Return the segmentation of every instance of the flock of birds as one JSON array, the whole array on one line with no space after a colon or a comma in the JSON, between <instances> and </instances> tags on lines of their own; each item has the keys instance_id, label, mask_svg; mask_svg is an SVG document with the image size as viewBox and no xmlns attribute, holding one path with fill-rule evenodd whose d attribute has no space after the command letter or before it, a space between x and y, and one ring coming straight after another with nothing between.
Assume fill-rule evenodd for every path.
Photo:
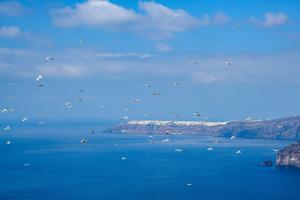
<instances>
[{"instance_id":1,"label":"flock of birds","mask_svg":"<svg viewBox=\"0 0 300 200\"><path fill-rule=\"evenodd\" d=\"M37 87L43 87L46 85L44 81L44 78L42 74L39 74L35 79ZM9 108L3 108L0 112L2 114L13 112L14 112L14 110L11 105ZM73 106L73 101L69 101L64 103L64 107L67 109L71 109ZM52 62L55 61L55 57L49 56L44 59L48 62ZM172 84L175 88L181 86L181 83L177 81L173 81ZM155 140L154 142L154 137L150 135L148 141L151 144L156 144ZM155 91L151 94L154 96L159 96L161 95L160 91ZM11 126L4 126L3 130L7 132L11 130ZM80 139L80 143L84 144L88 143L88 140L84 138ZM28 117L24 116L21 120L22 124L28 121ZM231 61L230 63L229 59L225 59L224 62L227 66L231 66ZM196 111L196 112L193 113L196 118L202 117L200 113ZM152 85L149 83L144 83L144 86L148 88L152 88ZM129 120L129 118L127 115L120 118L124 121ZM137 99L133 99L133 103L140 103L141 101L142 100L135 98ZM76 90L80 93L85 93L84 89L80 88ZM75 100L80 102L83 101L82 97L76 97ZM177 148L174 149L175 152L183 152L183 149ZM162 144L170 141L168 138L166 139L161 140ZM14 101L14 96L7 97L8 98L10 102ZM127 156L122 156L120 160L125 161L127 160ZM209 147L205 150L209 151L213 151L214 149L213 147ZM83 40L79 40L80 45L82 45L86 42ZM5 142L8 146L9 145L13 143L9 140ZM15 86L15 83L9 83L8 86L10 87ZM43 125L45 121L40 121L39 120L38 125ZM241 154L242 152L241 150L237 150L235 153L237 154ZM196 61L191 61L190 63L195 65L198 64ZM89 133L94 134L95 134L95 130L90 130ZM193 183L187 183L186 186L191 187ZM179 113L174 113L175 116L180 117ZM104 109L104 105L100 105L100 109ZM233 136L229 139L233 140L237 138ZM31 164L27 163L24 163L24 166L28 166ZM125 111L128 111L128 108L126 108ZM144 114L145 117L148 114ZM0 124L0 126L3 126L3 125Z\"/></svg>"}]
</instances>

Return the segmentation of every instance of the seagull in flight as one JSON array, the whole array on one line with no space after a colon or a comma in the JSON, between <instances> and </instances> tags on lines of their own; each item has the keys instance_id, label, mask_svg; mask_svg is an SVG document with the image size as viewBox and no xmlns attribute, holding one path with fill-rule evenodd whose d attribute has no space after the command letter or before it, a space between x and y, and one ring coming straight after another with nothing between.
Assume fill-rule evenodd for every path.
<instances>
[{"instance_id":1,"label":"seagull in flight","mask_svg":"<svg viewBox=\"0 0 300 200\"><path fill-rule=\"evenodd\" d=\"M68 109L72 108L72 106L71 102L67 102L63 105Z\"/></svg>"},{"instance_id":2,"label":"seagull in flight","mask_svg":"<svg viewBox=\"0 0 300 200\"><path fill-rule=\"evenodd\" d=\"M44 78L43 77L42 75L38 75L36 79L36 81L40 81Z\"/></svg>"},{"instance_id":3,"label":"seagull in flight","mask_svg":"<svg viewBox=\"0 0 300 200\"><path fill-rule=\"evenodd\" d=\"M180 86L180 82L174 81L173 82L173 86L175 87L176 86Z\"/></svg>"},{"instance_id":4,"label":"seagull in flight","mask_svg":"<svg viewBox=\"0 0 300 200\"><path fill-rule=\"evenodd\" d=\"M128 120L130 118L128 116L124 116L123 118L122 116L122 120Z\"/></svg>"},{"instance_id":5,"label":"seagull in flight","mask_svg":"<svg viewBox=\"0 0 300 200\"><path fill-rule=\"evenodd\" d=\"M1 110L1 112L2 114L9 111L8 110L8 109L5 108Z\"/></svg>"},{"instance_id":6,"label":"seagull in flight","mask_svg":"<svg viewBox=\"0 0 300 200\"><path fill-rule=\"evenodd\" d=\"M156 142L150 139L148 139L148 142L151 144L156 144Z\"/></svg>"},{"instance_id":7,"label":"seagull in flight","mask_svg":"<svg viewBox=\"0 0 300 200\"><path fill-rule=\"evenodd\" d=\"M195 61L190 61L190 64L195 64L193 65L199 64Z\"/></svg>"},{"instance_id":8,"label":"seagull in flight","mask_svg":"<svg viewBox=\"0 0 300 200\"><path fill-rule=\"evenodd\" d=\"M26 118L25 116L23 119L22 117L22 122L24 122L28 120L27 116Z\"/></svg>"},{"instance_id":9,"label":"seagull in flight","mask_svg":"<svg viewBox=\"0 0 300 200\"><path fill-rule=\"evenodd\" d=\"M213 147L209 147L208 146L207 151L213 151Z\"/></svg>"},{"instance_id":10,"label":"seagull in flight","mask_svg":"<svg viewBox=\"0 0 300 200\"><path fill-rule=\"evenodd\" d=\"M133 102L136 103L140 103L142 101L139 99L134 99Z\"/></svg>"},{"instance_id":11,"label":"seagull in flight","mask_svg":"<svg viewBox=\"0 0 300 200\"><path fill-rule=\"evenodd\" d=\"M160 92L158 91L156 92L155 93L154 91L153 96L160 96Z\"/></svg>"},{"instance_id":12,"label":"seagull in flight","mask_svg":"<svg viewBox=\"0 0 300 200\"><path fill-rule=\"evenodd\" d=\"M227 59L224 60L225 64L228 64L226 65L231 66L231 62Z\"/></svg>"},{"instance_id":13,"label":"seagull in flight","mask_svg":"<svg viewBox=\"0 0 300 200\"><path fill-rule=\"evenodd\" d=\"M152 87L151 84L147 83L143 84L146 86L144 87L151 88Z\"/></svg>"},{"instance_id":14,"label":"seagull in flight","mask_svg":"<svg viewBox=\"0 0 300 200\"><path fill-rule=\"evenodd\" d=\"M42 84L37 84L38 87L44 87L46 85Z\"/></svg>"},{"instance_id":15,"label":"seagull in flight","mask_svg":"<svg viewBox=\"0 0 300 200\"><path fill-rule=\"evenodd\" d=\"M82 40L79 40L80 45L82 45L86 42L85 41L81 39Z\"/></svg>"},{"instance_id":16,"label":"seagull in flight","mask_svg":"<svg viewBox=\"0 0 300 200\"><path fill-rule=\"evenodd\" d=\"M201 116L199 112L194 112L194 115L198 117L200 117Z\"/></svg>"},{"instance_id":17,"label":"seagull in flight","mask_svg":"<svg viewBox=\"0 0 300 200\"><path fill-rule=\"evenodd\" d=\"M46 57L45 60L48 61L54 61L54 57Z\"/></svg>"},{"instance_id":18,"label":"seagull in flight","mask_svg":"<svg viewBox=\"0 0 300 200\"><path fill-rule=\"evenodd\" d=\"M88 140L86 139L81 139L80 142L81 143L83 144L88 142Z\"/></svg>"},{"instance_id":19,"label":"seagull in flight","mask_svg":"<svg viewBox=\"0 0 300 200\"><path fill-rule=\"evenodd\" d=\"M84 91L84 90L80 88L76 90L78 90L78 91L83 93Z\"/></svg>"},{"instance_id":20,"label":"seagull in flight","mask_svg":"<svg viewBox=\"0 0 300 200\"><path fill-rule=\"evenodd\" d=\"M84 100L80 97L76 97L75 99L81 102L82 101Z\"/></svg>"},{"instance_id":21,"label":"seagull in flight","mask_svg":"<svg viewBox=\"0 0 300 200\"><path fill-rule=\"evenodd\" d=\"M175 148L174 151L177 152L183 152L183 150L178 148Z\"/></svg>"},{"instance_id":22,"label":"seagull in flight","mask_svg":"<svg viewBox=\"0 0 300 200\"><path fill-rule=\"evenodd\" d=\"M239 150L234 153L238 154L241 154L242 153L241 150Z\"/></svg>"}]
</instances>

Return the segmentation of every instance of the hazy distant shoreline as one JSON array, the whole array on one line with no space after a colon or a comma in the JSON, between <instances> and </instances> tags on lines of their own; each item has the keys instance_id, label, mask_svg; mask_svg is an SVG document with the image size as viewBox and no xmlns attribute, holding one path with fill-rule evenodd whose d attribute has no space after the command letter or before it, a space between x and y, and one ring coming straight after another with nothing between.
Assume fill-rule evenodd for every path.
<instances>
[{"instance_id":1,"label":"hazy distant shoreline","mask_svg":"<svg viewBox=\"0 0 300 200\"><path fill-rule=\"evenodd\" d=\"M280 139L288 139L295 140L300 139L300 115L295 117L289 117L272 120L247 120L237 121L217 122L195 121L174 121L170 120L166 121L160 120L133 120L110 127L103 132L118 133L149 134L187 134L207 136L228 137L253 138Z\"/></svg>"}]
</instances>

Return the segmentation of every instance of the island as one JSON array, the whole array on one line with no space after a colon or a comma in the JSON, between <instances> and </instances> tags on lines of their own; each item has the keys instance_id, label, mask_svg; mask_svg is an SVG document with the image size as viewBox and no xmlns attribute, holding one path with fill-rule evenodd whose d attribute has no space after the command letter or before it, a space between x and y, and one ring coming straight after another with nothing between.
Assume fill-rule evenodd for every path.
<instances>
[{"instance_id":1,"label":"island","mask_svg":"<svg viewBox=\"0 0 300 200\"><path fill-rule=\"evenodd\" d=\"M287 117L278 119L260 120L251 120L251 119L236 121L217 122L199 121L178 121L144 120L133 120L121 123L105 130L105 132L114 133L148 134L187 134L203 136L229 137L250 138L280 139L286 139L295 140L300 139L300 116L293 117Z\"/></svg>"},{"instance_id":2,"label":"island","mask_svg":"<svg viewBox=\"0 0 300 200\"><path fill-rule=\"evenodd\" d=\"M286 147L278 152L276 158L276 166L280 166L278 167L285 166L290 166L300 168L300 144L299 142L295 144L292 144Z\"/></svg>"}]
</instances>

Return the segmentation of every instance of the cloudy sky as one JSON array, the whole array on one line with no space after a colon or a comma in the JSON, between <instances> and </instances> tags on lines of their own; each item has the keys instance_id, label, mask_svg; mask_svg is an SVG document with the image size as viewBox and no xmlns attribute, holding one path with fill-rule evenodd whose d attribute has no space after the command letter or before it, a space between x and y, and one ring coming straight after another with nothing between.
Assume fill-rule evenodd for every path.
<instances>
[{"instance_id":1,"label":"cloudy sky","mask_svg":"<svg viewBox=\"0 0 300 200\"><path fill-rule=\"evenodd\" d=\"M300 114L300 13L300 2L280 0L265 1L257 0L191 0L187 1L163 0L152 1L124 0L52 1L22 0L18 1L0 1L0 109L14 108L16 112L0 114L1 119L21 119L24 115L33 120L50 119L56 120L69 119L117 120L126 115L131 119L172 119L195 120L194 112L201 112L202 119L219 120L243 119L250 116L257 119L275 118ZM44 87L37 87L36 77L42 74ZM64 105L68 101L74 106L67 110ZM224 59L230 60L231 66L225 64ZM153 92L160 92L160 96L153 96ZM141 103L133 103L133 99L139 99ZM77 91L78 87L84 89L84 93ZM174 87L173 81L181 83ZM151 84L151 88L146 87L144 83ZM10 100L9 96L14 96L14 101ZM52 56L54 60L45 60ZM75 99L81 97L82 102Z\"/></svg>"}]
</instances>

